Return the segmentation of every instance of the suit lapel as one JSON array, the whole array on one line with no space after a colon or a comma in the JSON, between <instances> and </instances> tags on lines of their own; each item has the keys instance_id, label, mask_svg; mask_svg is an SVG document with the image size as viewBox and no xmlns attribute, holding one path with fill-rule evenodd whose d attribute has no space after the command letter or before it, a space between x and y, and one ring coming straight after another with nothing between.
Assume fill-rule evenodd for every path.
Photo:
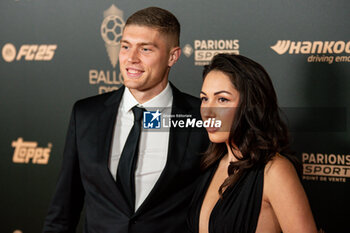
<instances>
[{"instance_id":1,"label":"suit lapel","mask_svg":"<svg viewBox=\"0 0 350 233\"><path fill-rule=\"evenodd\" d=\"M140 215L148 206L152 206L153 201L157 203L158 197L162 195L163 191L167 189L167 185L168 181L172 179L178 172L178 170L181 166L181 162L185 154L187 146L190 133L190 128L184 129L186 128L181 129L172 127L171 126L169 134L169 139L167 161L165 166L159 178L151 191L147 197L141 205L137 210L134 216ZM190 113L191 107L183 97L182 93L170 83L172 88L173 94L173 98L172 115Z\"/></svg>"},{"instance_id":2,"label":"suit lapel","mask_svg":"<svg viewBox=\"0 0 350 233\"><path fill-rule=\"evenodd\" d=\"M121 88L107 99L104 104L104 109L101 111L99 119L100 124L98 128L98 142L99 154L102 161L101 166L102 164L101 171L103 179L104 180L100 181L105 183L104 187L109 190L104 190L111 200L116 206L119 209L125 214L129 216L133 213L124 198L122 194L118 188L114 179L109 169L109 161L111 148L117 113L124 91L124 85Z\"/></svg>"}]
</instances>

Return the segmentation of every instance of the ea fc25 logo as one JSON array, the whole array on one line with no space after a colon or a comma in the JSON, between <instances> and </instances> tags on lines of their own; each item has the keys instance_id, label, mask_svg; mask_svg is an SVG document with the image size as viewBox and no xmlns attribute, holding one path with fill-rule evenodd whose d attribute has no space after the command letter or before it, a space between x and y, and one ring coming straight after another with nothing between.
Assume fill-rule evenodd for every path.
<instances>
[{"instance_id":1,"label":"ea fc25 logo","mask_svg":"<svg viewBox=\"0 0 350 233\"><path fill-rule=\"evenodd\" d=\"M144 112L143 121L143 127L146 129L160 129L161 127L161 114L158 109L157 111L146 111Z\"/></svg>"},{"instance_id":2,"label":"ea fc25 logo","mask_svg":"<svg viewBox=\"0 0 350 233\"><path fill-rule=\"evenodd\" d=\"M24 163L28 164L31 160L33 164L48 164L49 159L51 151L52 145L53 144L49 143L47 148L38 147L38 143L37 142L29 141L23 141L23 138L19 137L17 140L12 142L12 147L14 147L15 148L12 161L15 163Z\"/></svg>"},{"instance_id":3,"label":"ea fc25 logo","mask_svg":"<svg viewBox=\"0 0 350 233\"><path fill-rule=\"evenodd\" d=\"M16 48L12 43L8 43L3 46L2 51L2 55L3 59L7 62L19 61L24 59L26 61L49 61L53 59L57 46L56 44L44 44L40 45L36 44L28 45L30 44L23 45L20 47L18 53L17 52Z\"/></svg>"}]
</instances>

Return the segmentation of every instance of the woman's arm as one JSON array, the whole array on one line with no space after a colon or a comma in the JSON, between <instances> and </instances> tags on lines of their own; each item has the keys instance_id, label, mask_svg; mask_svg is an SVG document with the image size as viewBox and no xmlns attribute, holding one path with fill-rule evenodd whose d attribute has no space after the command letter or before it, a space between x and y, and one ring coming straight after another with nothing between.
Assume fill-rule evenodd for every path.
<instances>
[{"instance_id":1,"label":"woman's arm","mask_svg":"<svg viewBox=\"0 0 350 233\"><path fill-rule=\"evenodd\" d=\"M299 179L295 169L291 162L281 155L276 155L273 160L268 163L265 169L264 184L264 194L265 198L271 205L277 217L279 223L284 233L317 233L317 229L306 194Z\"/></svg>"}]
</instances>

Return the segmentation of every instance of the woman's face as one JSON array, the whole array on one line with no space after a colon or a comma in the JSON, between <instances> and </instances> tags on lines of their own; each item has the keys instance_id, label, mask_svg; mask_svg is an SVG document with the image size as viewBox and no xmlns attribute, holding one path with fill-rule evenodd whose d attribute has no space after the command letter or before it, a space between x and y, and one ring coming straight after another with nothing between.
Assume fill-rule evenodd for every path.
<instances>
[{"instance_id":1,"label":"woman's face","mask_svg":"<svg viewBox=\"0 0 350 233\"><path fill-rule=\"evenodd\" d=\"M229 76L222 72L215 70L211 70L207 75L204 80L200 96L201 98L201 116L204 121L210 118L215 118L215 120L221 120L221 128L214 127L210 127L206 128L209 136L210 141L214 143L227 143L229 136L231 127L234 117L236 108L238 107L240 97L239 93L231 82Z\"/></svg>"}]
</instances>

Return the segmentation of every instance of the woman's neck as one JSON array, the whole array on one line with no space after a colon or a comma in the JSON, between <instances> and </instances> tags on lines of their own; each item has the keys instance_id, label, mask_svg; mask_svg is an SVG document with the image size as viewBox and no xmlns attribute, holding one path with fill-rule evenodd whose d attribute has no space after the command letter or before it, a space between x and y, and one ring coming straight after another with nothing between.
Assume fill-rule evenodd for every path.
<instances>
[{"instance_id":1,"label":"woman's neck","mask_svg":"<svg viewBox=\"0 0 350 233\"><path fill-rule=\"evenodd\" d=\"M235 157L238 156L236 157L241 157L242 155L240 151L238 150L237 146L233 144L232 149L229 143L227 141L226 144L228 153L223 157L223 160L227 162L229 164L231 162L235 162L239 160Z\"/></svg>"}]
</instances>

